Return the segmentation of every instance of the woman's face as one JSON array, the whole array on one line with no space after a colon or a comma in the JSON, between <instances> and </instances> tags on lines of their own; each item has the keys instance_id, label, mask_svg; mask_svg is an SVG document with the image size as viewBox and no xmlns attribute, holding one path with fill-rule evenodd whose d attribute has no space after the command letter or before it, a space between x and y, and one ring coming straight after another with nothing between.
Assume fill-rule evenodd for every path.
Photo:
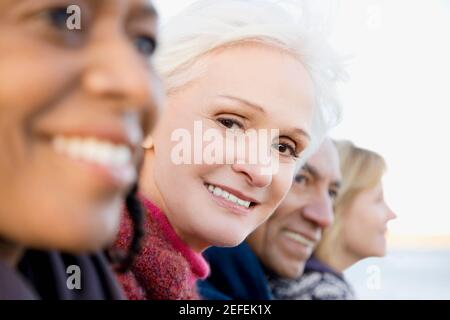
<instances>
[{"instance_id":1,"label":"woman's face","mask_svg":"<svg viewBox=\"0 0 450 320\"><path fill-rule=\"evenodd\" d=\"M210 245L235 246L244 240L248 234L269 217L289 190L294 175L297 158L309 143L313 106L313 85L310 77L301 63L288 54L264 45L248 43L210 53L203 62L207 65L201 77L168 97L166 109L154 133L154 172L155 182L163 200L167 216L178 233L187 243L200 251ZM194 131L194 122L201 123L203 134L209 130L224 138L228 133L236 137L241 137L253 130L263 130L278 129L280 133L256 139L268 151L258 161L250 160L249 153L255 155L255 145L244 144L245 155L232 154L231 147L225 146L221 163L205 163L205 159L195 164L175 164L173 157L181 140L171 141L171 134L181 127L191 137L193 163L196 156L208 154L207 149L211 142L204 142L200 148L197 139L202 139L201 135ZM224 143L240 140L228 137ZM272 167L273 174L264 170ZM240 144L233 150L239 150Z\"/></svg>"},{"instance_id":2,"label":"woman's face","mask_svg":"<svg viewBox=\"0 0 450 320\"><path fill-rule=\"evenodd\" d=\"M118 225L123 198L135 180L137 163L139 159L138 145L156 115L156 79L149 58L152 54L156 29L156 17L150 3L144 0L111 0L107 1L87 0L66 1L62 0L0 0L0 198L0 237L14 243L35 248L54 248L76 252L101 248L113 239ZM68 18L78 18L66 13L67 7L75 3L81 10L81 29L70 30L67 25Z\"/></svg>"},{"instance_id":3,"label":"woman's face","mask_svg":"<svg viewBox=\"0 0 450 320\"><path fill-rule=\"evenodd\" d=\"M364 190L357 194L345 212L343 212L342 230L343 242L345 250L349 251L351 255L355 256L361 259L372 256L385 256L386 244L385 236L387 229L387 223L391 220L396 218L395 213L389 208L384 199L382 186L381 182L371 189Z\"/></svg>"}]
</instances>

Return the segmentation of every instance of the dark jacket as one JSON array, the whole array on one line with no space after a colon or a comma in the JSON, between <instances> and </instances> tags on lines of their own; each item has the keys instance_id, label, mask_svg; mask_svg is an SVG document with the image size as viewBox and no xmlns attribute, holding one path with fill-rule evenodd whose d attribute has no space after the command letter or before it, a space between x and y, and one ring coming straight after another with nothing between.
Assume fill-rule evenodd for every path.
<instances>
[{"instance_id":1,"label":"dark jacket","mask_svg":"<svg viewBox=\"0 0 450 320\"><path fill-rule=\"evenodd\" d=\"M238 246L231 248L218 248L214 247L207 250L204 255L210 265L211 274L206 280L197 282L200 296L207 300L267 300L272 299L272 295L270 291L263 266L247 244L245 242Z\"/></svg>"},{"instance_id":2,"label":"dark jacket","mask_svg":"<svg viewBox=\"0 0 450 320\"><path fill-rule=\"evenodd\" d=\"M108 262L102 253L75 256L61 253L54 251L48 251L28 250L23 257L19 265L19 270L27 281L37 294L37 298L55 300L119 300L125 298L120 286L114 275ZM72 265L78 266L80 269L81 289L73 288L71 290L67 284L69 278L72 274L67 268Z\"/></svg>"},{"instance_id":3,"label":"dark jacket","mask_svg":"<svg viewBox=\"0 0 450 320\"><path fill-rule=\"evenodd\" d=\"M37 294L32 288L23 276L0 259L0 300L34 300L38 298Z\"/></svg>"}]
</instances>

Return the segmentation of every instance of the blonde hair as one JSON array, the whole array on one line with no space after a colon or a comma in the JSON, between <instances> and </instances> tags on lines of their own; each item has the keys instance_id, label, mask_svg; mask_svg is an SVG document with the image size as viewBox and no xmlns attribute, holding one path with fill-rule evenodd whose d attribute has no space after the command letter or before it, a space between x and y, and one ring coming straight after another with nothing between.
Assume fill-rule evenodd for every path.
<instances>
[{"instance_id":1,"label":"blonde hair","mask_svg":"<svg viewBox=\"0 0 450 320\"><path fill-rule=\"evenodd\" d=\"M335 86L339 80L343 79L347 76L342 67L341 60L329 45L322 28L314 28L311 17L308 17L307 1L299 1L291 2L301 9L303 13L302 18L298 19L277 2L268 0L199 0L174 17L161 29L160 38L160 45L155 57L155 66L162 78L165 90L168 95L186 85L200 76L205 68L200 58L217 49L225 48L243 42L257 42L287 51L302 62L312 78L315 92L315 105L310 146L305 151L302 156L304 160L317 149L329 130L339 122L341 117L341 110L337 97Z\"/></svg>"},{"instance_id":2,"label":"blonde hair","mask_svg":"<svg viewBox=\"0 0 450 320\"><path fill-rule=\"evenodd\" d=\"M342 230L342 218L357 195L362 191L375 187L381 181L386 169L386 163L382 156L372 151L355 146L351 141L334 141L339 154L342 179L340 190L334 204L334 222L324 233L322 239L317 248L318 251L325 246L334 243Z\"/></svg>"}]
</instances>

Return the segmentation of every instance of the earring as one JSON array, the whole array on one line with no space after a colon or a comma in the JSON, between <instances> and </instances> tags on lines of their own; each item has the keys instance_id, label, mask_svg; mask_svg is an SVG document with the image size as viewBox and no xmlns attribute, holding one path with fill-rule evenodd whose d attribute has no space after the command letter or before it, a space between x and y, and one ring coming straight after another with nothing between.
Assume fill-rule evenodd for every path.
<instances>
[{"instance_id":1,"label":"earring","mask_svg":"<svg viewBox=\"0 0 450 320\"><path fill-rule=\"evenodd\" d=\"M142 147L147 150L153 149L154 145L153 139L151 135L148 135L144 140L142 143Z\"/></svg>"}]
</instances>

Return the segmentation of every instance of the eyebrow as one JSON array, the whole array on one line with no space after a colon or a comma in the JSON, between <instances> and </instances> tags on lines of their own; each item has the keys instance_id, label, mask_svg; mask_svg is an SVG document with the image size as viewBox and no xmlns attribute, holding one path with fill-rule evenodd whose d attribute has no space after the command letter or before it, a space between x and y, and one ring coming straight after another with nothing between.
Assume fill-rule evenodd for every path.
<instances>
[{"instance_id":1,"label":"eyebrow","mask_svg":"<svg viewBox=\"0 0 450 320\"><path fill-rule=\"evenodd\" d=\"M247 106L251 108L260 113L261 113L265 114L266 112L264 108L258 104L252 102L245 99L229 95L219 95L219 97L234 101ZM292 130L295 135L302 136L306 137L308 140L312 140L309 134L304 130L300 128L294 128Z\"/></svg>"},{"instance_id":2,"label":"eyebrow","mask_svg":"<svg viewBox=\"0 0 450 320\"><path fill-rule=\"evenodd\" d=\"M321 176L316 168L315 168L307 163L305 163L302 168L302 169L310 174L316 178L320 178Z\"/></svg>"},{"instance_id":3,"label":"eyebrow","mask_svg":"<svg viewBox=\"0 0 450 320\"><path fill-rule=\"evenodd\" d=\"M232 100L241 104L243 104L253 109L258 112L262 113L266 113L264 108L257 104L241 98L229 95L219 95L219 97L224 98L230 100Z\"/></svg>"},{"instance_id":4,"label":"eyebrow","mask_svg":"<svg viewBox=\"0 0 450 320\"><path fill-rule=\"evenodd\" d=\"M335 181L331 183L331 187L332 186L336 188L339 189L341 188L341 182L339 181Z\"/></svg>"},{"instance_id":5,"label":"eyebrow","mask_svg":"<svg viewBox=\"0 0 450 320\"><path fill-rule=\"evenodd\" d=\"M143 18L150 18L156 20L159 16L157 11L153 4L149 2L144 3L146 4L141 5L137 5L132 8L132 14L133 16L137 16Z\"/></svg>"},{"instance_id":6,"label":"eyebrow","mask_svg":"<svg viewBox=\"0 0 450 320\"><path fill-rule=\"evenodd\" d=\"M306 171L310 174L316 179L322 179L323 177L315 167L307 163L305 163L302 169ZM339 181L333 181L330 185L334 187L339 189L341 186L341 182Z\"/></svg>"}]
</instances>

